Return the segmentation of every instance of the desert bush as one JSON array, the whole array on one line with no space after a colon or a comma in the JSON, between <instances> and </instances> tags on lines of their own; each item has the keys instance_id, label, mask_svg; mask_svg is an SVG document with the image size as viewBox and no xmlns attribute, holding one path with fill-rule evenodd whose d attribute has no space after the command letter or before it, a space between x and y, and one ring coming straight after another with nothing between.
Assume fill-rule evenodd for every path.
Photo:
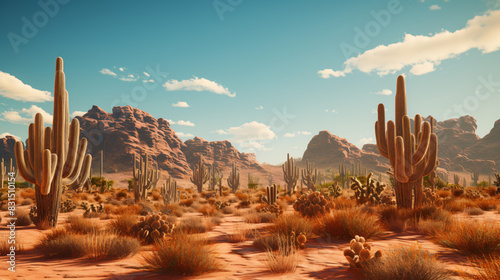
<instances>
[{"instance_id":1,"label":"desert bush","mask_svg":"<svg viewBox=\"0 0 500 280\"><path fill-rule=\"evenodd\" d=\"M33 200L30 198L26 198L22 201L21 205L29 205L33 204Z\"/></svg>"},{"instance_id":2,"label":"desert bush","mask_svg":"<svg viewBox=\"0 0 500 280\"><path fill-rule=\"evenodd\" d=\"M237 225L233 226L233 233L228 234L226 235L229 243L237 243L246 241L248 237L249 237L251 232L250 229L247 228L240 225Z\"/></svg>"},{"instance_id":3,"label":"desert bush","mask_svg":"<svg viewBox=\"0 0 500 280\"><path fill-rule=\"evenodd\" d=\"M499 201L493 198L484 198L486 199L481 199L476 201L476 206L485 211L488 211L496 209L497 205L498 203L499 205Z\"/></svg>"},{"instance_id":4,"label":"desert bush","mask_svg":"<svg viewBox=\"0 0 500 280\"><path fill-rule=\"evenodd\" d=\"M259 212L255 213L254 212L247 214L243 217L245 222L248 223L269 223L275 220L277 217L275 214L266 212Z\"/></svg>"},{"instance_id":5,"label":"desert bush","mask_svg":"<svg viewBox=\"0 0 500 280\"><path fill-rule=\"evenodd\" d=\"M451 191L447 190L436 190L436 194L441 198L446 198L451 197L452 194Z\"/></svg>"},{"instance_id":6,"label":"desert bush","mask_svg":"<svg viewBox=\"0 0 500 280\"><path fill-rule=\"evenodd\" d=\"M379 210L380 221L383 223L386 228L392 231L399 232L405 230L407 224L408 210L404 209L399 209L395 206L381 206Z\"/></svg>"},{"instance_id":7,"label":"desert bush","mask_svg":"<svg viewBox=\"0 0 500 280\"><path fill-rule=\"evenodd\" d=\"M111 210L112 211L111 213L115 215L122 215L126 214L133 215L137 215L142 208L142 206L133 204L135 205L125 205L119 206Z\"/></svg>"},{"instance_id":8,"label":"desert bush","mask_svg":"<svg viewBox=\"0 0 500 280\"><path fill-rule=\"evenodd\" d=\"M85 253L87 257L95 261L107 260L114 259L122 259L134 254L138 251L140 247L140 243L137 239L129 237L119 236L112 234L106 233L101 234L93 234L86 236L85 245Z\"/></svg>"},{"instance_id":9,"label":"desert bush","mask_svg":"<svg viewBox=\"0 0 500 280\"><path fill-rule=\"evenodd\" d=\"M352 208L356 206L356 201L352 199L347 198L343 196L341 196L336 198L333 200L336 209L347 209Z\"/></svg>"},{"instance_id":10,"label":"desert bush","mask_svg":"<svg viewBox=\"0 0 500 280\"><path fill-rule=\"evenodd\" d=\"M205 216L213 216L218 212L214 205L207 204L202 206L197 210Z\"/></svg>"},{"instance_id":11,"label":"desert bush","mask_svg":"<svg viewBox=\"0 0 500 280\"><path fill-rule=\"evenodd\" d=\"M293 237L289 237L279 236L278 239L278 250L275 252L270 249L267 250L265 262L271 272L276 274L294 272L299 262L299 258L296 250L295 241Z\"/></svg>"},{"instance_id":12,"label":"desert bush","mask_svg":"<svg viewBox=\"0 0 500 280\"><path fill-rule=\"evenodd\" d=\"M115 219L110 222L108 226L109 229L117 234L122 235L128 236L132 235L131 228L136 224L138 220L137 216L131 215L120 215Z\"/></svg>"},{"instance_id":13,"label":"desert bush","mask_svg":"<svg viewBox=\"0 0 500 280\"><path fill-rule=\"evenodd\" d=\"M449 276L443 266L437 262L434 256L427 251L422 250L420 246L417 245L413 246L407 246L394 249L386 253L380 258L374 259L361 266L361 273L365 279L374 280L385 280L389 279L410 280L438 280L449 279Z\"/></svg>"},{"instance_id":14,"label":"desert bush","mask_svg":"<svg viewBox=\"0 0 500 280\"><path fill-rule=\"evenodd\" d=\"M65 227L68 232L79 234L86 234L95 233L99 231L100 229L99 225L90 220L81 218L76 216L69 216L67 220L67 225L66 223Z\"/></svg>"},{"instance_id":15,"label":"desert bush","mask_svg":"<svg viewBox=\"0 0 500 280\"><path fill-rule=\"evenodd\" d=\"M367 239L376 236L382 232L383 230L379 223L379 219L374 215L363 213L359 208L351 208L353 209L338 210L333 213L326 215L319 219L315 227L315 232L320 235L326 237L331 237L349 240L353 236L358 235L363 236Z\"/></svg>"},{"instance_id":16,"label":"desert bush","mask_svg":"<svg viewBox=\"0 0 500 280\"><path fill-rule=\"evenodd\" d=\"M35 200L35 190L30 188L28 188L21 191L20 196L25 199L31 199L32 201Z\"/></svg>"},{"instance_id":17,"label":"desert bush","mask_svg":"<svg viewBox=\"0 0 500 280\"><path fill-rule=\"evenodd\" d=\"M482 209L478 208L467 208L466 210L465 208L465 213L468 215L472 216L476 215L480 215L484 214L484 211Z\"/></svg>"},{"instance_id":18,"label":"desert bush","mask_svg":"<svg viewBox=\"0 0 500 280\"><path fill-rule=\"evenodd\" d=\"M303 233L308 239L313 236L313 232L314 222L306 218L304 218L297 214L291 214L285 215L285 214L275 219L274 225L271 229L271 231L281 235L288 236L297 235Z\"/></svg>"},{"instance_id":19,"label":"desert bush","mask_svg":"<svg viewBox=\"0 0 500 280\"><path fill-rule=\"evenodd\" d=\"M164 273L187 275L197 275L217 270L220 264L216 257L215 253L208 245L208 240L180 233L175 235L169 240L164 240L155 244L154 248L152 253L144 257L144 261L149 269Z\"/></svg>"},{"instance_id":20,"label":"desert bush","mask_svg":"<svg viewBox=\"0 0 500 280\"><path fill-rule=\"evenodd\" d=\"M65 231L56 231L47 236L43 237L39 243L35 247L40 250L41 250L44 255L48 257L73 258L81 257L85 255L85 235L69 234Z\"/></svg>"},{"instance_id":21,"label":"desert bush","mask_svg":"<svg viewBox=\"0 0 500 280\"><path fill-rule=\"evenodd\" d=\"M30 219L29 212L25 211L27 210L18 209L15 211L15 215L14 217L18 219L15 222L16 226L28 226L32 224L32 220Z\"/></svg>"},{"instance_id":22,"label":"desert bush","mask_svg":"<svg viewBox=\"0 0 500 280\"><path fill-rule=\"evenodd\" d=\"M471 208L476 206L475 202L465 199L454 199L447 201L444 205L444 209L449 211L453 213L463 212L466 208Z\"/></svg>"},{"instance_id":23,"label":"desert bush","mask_svg":"<svg viewBox=\"0 0 500 280\"><path fill-rule=\"evenodd\" d=\"M179 231L187 233L204 233L211 230L213 227L213 225L210 221L202 219L201 217L188 217L180 221L179 225L175 230L175 231Z\"/></svg>"},{"instance_id":24,"label":"desert bush","mask_svg":"<svg viewBox=\"0 0 500 280\"><path fill-rule=\"evenodd\" d=\"M486 223L468 219L463 220L456 220L449 224L444 230L438 231L432 235L440 245L456 250L465 255L474 255L478 256L489 255L496 253L500 251L500 224L496 223Z\"/></svg>"},{"instance_id":25,"label":"desert bush","mask_svg":"<svg viewBox=\"0 0 500 280\"><path fill-rule=\"evenodd\" d=\"M182 200L179 202L179 206L180 205L184 206L189 207L194 203L195 199L191 198L189 199Z\"/></svg>"},{"instance_id":26,"label":"desert bush","mask_svg":"<svg viewBox=\"0 0 500 280\"><path fill-rule=\"evenodd\" d=\"M233 214L235 211L234 207L225 207L221 209L222 213L227 215L228 214Z\"/></svg>"},{"instance_id":27,"label":"desert bush","mask_svg":"<svg viewBox=\"0 0 500 280\"><path fill-rule=\"evenodd\" d=\"M500 256L491 256L484 258L471 258L470 260L476 273L475 275L466 274L463 278L467 279L478 280L496 280L500 279Z\"/></svg>"},{"instance_id":28,"label":"desert bush","mask_svg":"<svg viewBox=\"0 0 500 280\"><path fill-rule=\"evenodd\" d=\"M116 199L119 200L127 198L128 194L127 196L127 192L123 191L119 191L121 192L116 193Z\"/></svg>"},{"instance_id":29,"label":"desert bush","mask_svg":"<svg viewBox=\"0 0 500 280\"><path fill-rule=\"evenodd\" d=\"M241 201L247 201L248 199L248 195L246 193L238 192L236 194L235 192L235 197L239 199Z\"/></svg>"}]
</instances>

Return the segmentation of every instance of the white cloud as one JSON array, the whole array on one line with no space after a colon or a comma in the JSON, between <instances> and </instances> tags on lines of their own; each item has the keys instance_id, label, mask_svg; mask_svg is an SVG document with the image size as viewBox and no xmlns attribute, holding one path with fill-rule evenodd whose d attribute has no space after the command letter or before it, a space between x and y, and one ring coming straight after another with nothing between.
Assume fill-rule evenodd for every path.
<instances>
[{"instance_id":1,"label":"white cloud","mask_svg":"<svg viewBox=\"0 0 500 280\"><path fill-rule=\"evenodd\" d=\"M258 110L262 110L265 108L261 105L258 106L254 109Z\"/></svg>"},{"instance_id":2,"label":"white cloud","mask_svg":"<svg viewBox=\"0 0 500 280\"><path fill-rule=\"evenodd\" d=\"M1 113L2 119L9 122L14 123L24 124L28 124L34 121L34 117L37 113L41 113L46 124L51 124L53 119L52 115L51 115L41 108L33 104L30 108L24 108L18 111L12 109L8 111Z\"/></svg>"},{"instance_id":3,"label":"white cloud","mask_svg":"<svg viewBox=\"0 0 500 280\"><path fill-rule=\"evenodd\" d=\"M127 77L120 77L119 79L123 81L130 82L136 81L139 79L137 78L133 78L133 77L133 75L130 75ZM132 76L131 78L130 76L131 76Z\"/></svg>"},{"instance_id":4,"label":"white cloud","mask_svg":"<svg viewBox=\"0 0 500 280\"><path fill-rule=\"evenodd\" d=\"M25 84L20 80L14 76L4 72L0 72L0 96L16 100L22 101L35 102L39 102L52 101L53 99L50 92L46 91L42 91L34 88L29 85Z\"/></svg>"},{"instance_id":5,"label":"white cloud","mask_svg":"<svg viewBox=\"0 0 500 280\"><path fill-rule=\"evenodd\" d=\"M125 70L123 69L125 68L121 67L120 66L119 71L123 72Z\"/></svg>"},{"instance_id":6,"label":"white cloud","mask_svg":"<svg viewBox=\"0 0 500 280\"><path fill-rule=\"evenodd\" d=\"M293 133L286 133L285 132L284 137L289 138L291 138L297 136Z\"/></svg>"},{"instance_id":7,"label":"white cloud","mask_svg":"<svg viewBox=\"0 0 500 280\"><path fill-rule=\"evenodd\" d=\"M0 139L3 138L5 138L7 136L11 136L15 138L17 140L21 140L21 138L12 134L8 132L6 132L1 134L0 135Z\"/></svg>"},{"instance_id":8,"label":"white cloud","mask_svg":"<svg viewBox=\"0 0 500 280\"><path fill-rule=\"evenodd\" d=\"M156 82L152 79L148 80L143 80L143 83L152 83Z\"/></svg>"},{"instance_id":9,"label":"white cloud","mask_svg":"<svg viewBox=\"0 0 500 280\"><path fill-rule=\"evenodd\" d=\"M360 149L363 145L370 143L373 143L374 141L374 139L370 137L371 138L363 138L359 141L358 141L357 145Z\"/></svg>"},{"instance_id":10,"label":"white cloud","mask_svg":"<svg viewBox=\"0 0 500 280\"><path fill-rule=\"evenodd\" d=\"M146 72L143 72L143 73L145 76L150 77L150 74Z\"/></svg>"},{"instance_id":11,"label":"white cloud","mask_svg":"<svg viewBox=\"0 0 500 280\"><path fill-rule=\"evenodd\" d=\"M231 141L239 144L241 147L251 151L255 150L266 151L273 149L271 148L265 147L264 140L271 140L277 138L277 136L268 125L254 121L235 127L231 127L225 130L220 129L215 132L222 135L228 134L232 135Z\"/></svg>"},{"instance_id":12,"label":"white cloud","mask_svg":"<svg viewBox=\"0 0 500 280\"><path fill-rule=\"evenodd\" d=\"M375 93L375 94L380 95L387 95L385 96L390 95L392 94L392 91L388 89L382 89L382 90Z\"/></svg>"},{"instance_id":13,"label":"white cloud","mask_svg":"<svg viewBox=\"0 0 500 280\"><path fill-rule=\"evenodd\" d=\"M196 125L190 121L178 120L180 121L178 121L174 123L178 125L187 126L194 127Z\"/></svg>"},{"instance_id":14,"label":"white cloud","mask_svg":"<svg viewBox=\"0 0 500 280\"><path fill-rule=\"evenodd\" d=\"M235 97L237 93L231 93L228 89L217 83L203 78L194 77L194 78L187 80L177 81L179 80L170 80L166 82L163 86L168 91L207 91L218 94L226 95L230 97Z\"/></svg>"},{"instance_id":15,"label":"white cloud","mask_svg":"<svg viewBox=\"0 0 500 280\"><path fill-rule=\"evenodd\" d=\"M298 131L297 133L301 135L311 135L311 132L305 131Z\"/></svg>"},{"instance_id":16,"label":"white cloud","mask_svg":"<svg viewBox=\"0 0 500 280\"><path fill-rule=\"evenodd\" d=\"M108 75L116 77L118 75L109 69L105 68L104 67L101 71L100 69L100 73L106 75Z\"/></svg>"},{"instance_id":17,"label":"white cloud","mask_svg":"<svg viewBox=\"0 0 500 280\"><path fill-rule=\"evenodd\" d=\"M215 133L217 133L221 135L225 135L229 134L229 133L222 129L218 129L220 130L216 130Z\"/></svg>"},{"instance_id":18,"label":"white cloud","mask_svg":"<svg viewBox=\"0 0 500 280\"><path fill-rule=\"evenodd\" d=\"M250 151L258 150L261 151L269 151L273 149L273 148L264 147L266 146L263 143L255 141L247 141L249 142L244 142L240 144L241 147L246 149Z\"/></svg>"},{"instance_id":19,"label":"white cloud","mask_svg":"<svg viewBox=\"0 0 500 280\"><path fill-rule=\"evenodd\" d=\"M190 133L176 132L177 136L181 138L185 138L194 137L194 135Z\"/></svg>"},{"instance_id":20,"label":"white cloud","mask_svg":"<svg viewBox=\"0 0 500 280\"><path fill-rule=\"evenodd\" d=\"M335 112L338 112L334 109L328 110L330 109L326 109L325 112L337 113Z\"/></svg>"},{"instance_id":21,"label":"white cloud","mask_svg":"<svg viewBox=\"0 0 500 280\"><path fill-rule=\"evenodd\" d=\"M174 103L171 105L174 107L180 107L185 108L190 107L187 102L182 101L178 101L180 102Z\"/></svg>"},{"instance_id":22,"label":"white cloud","mask_svg":"<svg viewBox=\"0 0 500 280\"><path fill-rule=\"evenodd\" d=\"M431 5L429 8L429 10L433 11L434 10L441 10L441 7L438 5Z\"/></svg>"},{"instance_id":23,"label":"white cloud","mask_svg":"<svg viewBox=\"0 0 500 280\"><path fill-rule=\"evenodd\" d=\"M82 116L86 114L86 112L82 111L74 111L72 114L72 116L73 118L77 116Z\"/></svg>"},{"instance_id":24,"label":"white cloud","mask_svg":"<svg viewBox=\"0 0 500 280\"><path fill-rule=\"evenodd\" d=\"M172 120L167 119L167 120L170 125L177 124Z\"/></svg>"},{"instance_id":25,"label":"white cloud","mask_svg":"<svg viewBox=\"0 0 500 280\"><path fill-rule=\"evenodd\" d=\"M297 131L293 133L286 133L285 132L284 137L289 138L290 138L300 135L311 135L311 132L305 131Z\"/></svg>"},{"instance_id":26,"label":"white cloud","mask_svg":"<svg viewBox=\"0 0 500 280\"><path fill-rule=\"evenodd\" d=\"M133 78L134 78L134 75L132 74L130 74L126 77Z\"/></svg>"},{"instance_id":27,"label":"white cloud","mask_svg":"<svg viewBox=\"0 0 500 280\"><path fill-rule=\"evenodd\" d=\"M412 67L410 72L415 75L420 75L434 71L441 61L455 57L472 49L476 49L480 51L484 54L500 50L500 10L494 10L473 18L469 20L464 28L452 32L444 30L436 34L427 36L406 34L403 41L387 45L380 45L364 52L355 57L350 58L344 62L344 69L340 71L335 71L331 69L325 69L318 72L322 78L336 77L340 77L357 69L362 72L367 73L375 72L381 76L393 73L400 70L404 67L408 66Z\"/></svg>"}]
</instances>

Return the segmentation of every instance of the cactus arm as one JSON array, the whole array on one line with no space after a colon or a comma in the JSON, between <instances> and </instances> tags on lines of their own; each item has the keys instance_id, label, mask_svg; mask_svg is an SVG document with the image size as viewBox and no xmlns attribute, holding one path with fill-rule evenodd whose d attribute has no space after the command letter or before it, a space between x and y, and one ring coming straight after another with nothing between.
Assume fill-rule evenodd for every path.
<instances>
[{"instance_id":1,"label":"cactus arm","mask_svg":"<svg viewBox=\"0 0 500 280\"><path fill-rule=\"evenodd\" d=\"M398 76L397 80L397 84L395 105L395 119L396 135L398 136L402 136L403 134L403 117L408 114L407 113L407 103L406 98L405 81L403 76Z\"/></svg>"},{"instance_id":2,"label":"cactus arm","mask_svg":"<svg viewBox=\"0 0 500 280\"><path fill-rule=\"evenodd\" d=\"M403 138L401 136L397 136L396 141L396 166L394 167L395 171L394 175L397 181L405 183L408 181L408 177L406 176L405 167L405 159Z\"/></svg>"},{"instance_id":3,"label":"cactus arm","mask_svg":"<svg viewBox=\"0 0 500 280\"><path fill-rule=\"evenodd\" d=\"M42 169L42 176L40 186L42 195L46 195L50 192L51 186L52 181L54 176L57 165L56 166L57 160L57 155L55 154L51 154L50 150L46 149L43 153Z\"/></svg>"},{"instance_id":4,"label":"cactus arm","mask_svg":"<svg viewBox=\"0 0 500 280\"><path fill-rule=\"evenodd\" d=\"M430 125L428 122L424 122L422 126L422 131L420 135L419 140L418 146L412 158L412 164L415 165L419 163L424 157L426 154L428 150L431 132L430 129Z\"/></svg>"},{"instance_id":5,"label":"cactus arm","mask_svg":"<svg viewBox=\"0 0 500 280\"><path fill-rule=\"evenodd\" d=\"M438 141L436 133L432 133L429 144L429 149L428 156L427 165L423 173L423 176L426 176L432 172L438 164L437 160L438 150Z\"/></svg>"},{"instance_id":6,"label":"cactus arm","mask_svg":"<svg viewBox=\"0 0 500 280\"><path fill-rule=\"evenodd\" d=\"M87 146L87 142L86 138L83 138L80 144L80 145L77 158L74 159L76 162L75 168L73 168L72 172L69 177L63 178L62 185L69 185L74 183L77 179L80 174L82 168L83 162L85 158L85 154Z\"/></svg>"},{"instance_id":7,"label":"cactus arm","mask_svg":"<svg viewBox=\"0 0 500 280\"><path fill-rule=\"evenodd\" d=\"M378 107L378 120L375 124L375 129L377 141L377 146L381 155L387 158L388 156L388 151L386 135L385 128L385 108L383 104L379 104Z\"/></svg>"},{"instance_id":8,"label":"cactus arm","mask_svg":"<svg viewBox=\"0 0 500 280\"><path fill-rule=\"evenodd\" d=\"M27 165L25 159L25 155L29 154L28 153L27 150L23 150L23 146L22 142L18 141L15 144L15 154L18 171L23 178L27 181L31 183L36 184L36 178L34 177L33 170L29 167Z\"/></svg>"},{"instance_id":9,"label":"cactus arm","mask_svg":"<svg viewBox=\"0 0 500 280\"><path fill-rule=\"evenodd\" d=\"M43 126L43 116L39 113L35 114L34 130L34 146L29 148L34 150L34 165L33 167L34 177L38 186L42 183L42 175L44 171L43 163L43 149L44 145L43 140L44 139L43 134L44 133ZM50 186L49 189L50 191Z\"/></svg>"},{"instance_id":10,"label":"cactus arm","mask_svg":"<svg viewBox=\"0 0 500 280\"><path fill-rule=\"evenodd\" d=\"M395 125L393 121L389 121L387 124L387 132L388 152L388 157L390 162L393 167L396 165L396 147L395 143L396 139L396 134Z\"/></svg>"},{"instance_id":11,"label":"cactus arm","mask_svg":"<svg viewBox=\"0 0 500 280\"><path fill-rule=\"evenodd\" d=\"M404 168L406 177L410 177L412 175L413 169L412 171L413 167L411 164L412 156L412 146L413 148L412 142L410 121L409 117L405 115L403 118L403 130L404 152L404 159L405 163Z\"/></svg>"},{"instance_id":12,"label":"cactus arm","mask_svg":"<svg viewBox=\"0 0 500 280\"><path fill-rule=\"evenodd\" d=\"M65 177L70 176L70 175L75 168L76 159L78 151L79 141L78 137L80 128L79 122L77 119L73 119L72 123L71 121L69 132L70 130L69 137L68 156L65 163L63 170L63 177Z\"/></svg>"},{"instance_id":13,"label":"cactus arm","mask_svg":"<svg viewBox=\"0 0 500 280\"><path fill-rule=\"evenodd\" d=\"M27 153L30 155L26 157L26 154L25 156L28 162L28 164L32 171L34 169L35 151L34 146L35 148L35 141L34 143L35 135L35 125L36 124L32 123L29 126L29 136L27 142L28 140L28 148Z\"/></svg>"}]
</instances>

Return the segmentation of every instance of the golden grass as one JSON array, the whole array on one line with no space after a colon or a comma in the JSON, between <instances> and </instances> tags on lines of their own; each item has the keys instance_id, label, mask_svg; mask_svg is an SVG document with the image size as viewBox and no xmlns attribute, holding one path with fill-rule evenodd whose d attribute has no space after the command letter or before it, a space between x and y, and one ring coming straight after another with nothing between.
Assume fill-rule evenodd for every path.
<instances>
[{"instance_id":1,"label":"golden grass","mask_svg":"<svg viewBox=\"0 0 500 280\"><path fill-rule=\"evenodd\" d=\"M25 210L21 209L17 209L15 212L15 216L14 217L18 219L15 221L16 226L28 226L32 224L32 222L29 216L29 212Z\"/></svg>"},{"instance_id":2,"label":"golden grass","mask_svg":"<svg viewBox=\"0 0 500 280\"><path fill-rule=\"evenodd\" d=\"M475 271L476 275L467 275L461 276L466 279L479 280L496 280L500 279L500 256L491 256L484 258L471 258L470 260Z\"/></svg>"},{"instance_id":3,"label":"golden grass","mask_svg":"<svg viewBox=\"0 0 500 280\"><path fill-rule=\"evenodd\" d=\"M275 214L267 212L252 212L243 216L245 222L248 223L269 223L273 221L277 218Z\"/></svg>"},{"instance_id":4,"label":"golden grass","mask_svg":"<svg viewBox=\"0 0 500 280\"><path fill-rule=\"evenodd\" d=\"M195 217L188 217L184 219L180 222L178 227L175 228L175 231L179 232L190 233L204 233L211 230L214 226L213 223L208 220L207 220L200 217L193 216Z\"/></svg>"},{"instance_id":5,"label":"golden grass","mask_svg":"<svg viewBox=\"0 0 500 280\"><path fill-rule=\"evenodd\" d=\"M309 219L301 217L299 214L293 213L295 214L284 214L280 216L275 220L274 225L270 230L275 233L286 236L299 235L297 234L303 233L307 238L311 238L313 235L314 222Z\"/></svg>"},{"instance_id":6,"label":"golden grass","mask_svg":"<svg viewBox=\"0 0 500 280\"><path fill-rule=\"evenodd\" d=\"M65 227L68 232L79 234L86 234L98 232L100 230L100 226L92 221L93 220L85 219L75 216L69 216L67 220L67 225L66 223Z\"/></svg>"},{"instance_id":7,"label":"golden grass","mask_svg":"<svg viewBox=\"0 0 500 280\"><path fill-rule=\"evenodd\" d=\"M97 261L115 259L122 259L134 254L138 251L140 247L140 243L137 239L129 237L121 236L117 236L113 234L107 233L100 234L92 234L87 236L85 242L85 253L88 258L92 260Z\"/></svg>"},{"instance_id":8,"label":"golden grass","mask_svg":"<svg viewBox=\"0 0 500 280\"><path fill-rule=\"evenodd\" d=\"M293 237L278 237L278 249L276 252L270 249L267 250L265 262L271 273L280 274L294 272L299 264L299 257L296 250L295 241Z\"/></svg>"},{"instance_id":9,"label":"golden grass","mask_svg":"<svg viewBox=\"0 0 500 280\"><path fill-rule=\"evenodd\" d=\"M348 240L352 238L352 236L359 235L364 237L367 239L379 235L383 231L378 218L374 215L362 212L359 208L350 208L352 209L339 210L329 214L325 215L318 220L315 226L315 233L324 237L333 237Z\"/></svg>"},{"instance_id":10,"label":"golden grass","mask_svg":"<svg viewBox=\"0 0 500 280\"><path fill-rule=\"evenodd\" d=\"M233 226L233 233L227 234L226 236L228 240L228 242L233 243L238 243L246 241L249 236L251 235L251 231L249 228L239 224L237 224Z\"/></svg>"},{"instance_id":11,"label":"golden grass","mask_svg":"<svg viewBox=\"0 0 500 280\"><path fill-rule=\"evenodd\" d=\"M124 214L126 215L121 215L119 216L115 219L110 222L108 226L109 229L117 234L127 236L132 234L130 230L138 221L138 220L137 216L133 215L128 215Z\"/></svg>"}]
</instances>

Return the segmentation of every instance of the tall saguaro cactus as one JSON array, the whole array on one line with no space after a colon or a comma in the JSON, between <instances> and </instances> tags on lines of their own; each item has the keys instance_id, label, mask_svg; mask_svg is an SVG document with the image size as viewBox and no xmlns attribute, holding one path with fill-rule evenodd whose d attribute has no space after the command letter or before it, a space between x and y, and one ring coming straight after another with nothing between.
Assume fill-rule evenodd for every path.
<instances>
[{"instance_id":1,"label":"tall saguaro cactus","mask_svg":"<svg viewBox=\"0 0 500 280\"><path fill-rule=\"evenodd\" d=\"M288 152L287 155L287 160L282 166L283 171L284 175L284 179L287 185L286 187L287 189L287 193L290 195L294 192L297 182L299 178L299 171L298 167L295 167L293 158L294 157L290 158Z\"/></svg>"},{"instance_id":2,"label":"tall saguaro cactus","mask_svg":"<svg viewBox=\"0 0 500 280\"><path fill-rule=\"evenodd\" d=\"M479 179L479 171L475 163L474 165L471 176L472 184L473 186L477 186Z\"/></svg>"},{"instance_id":3,"label":"tall saguaro cactus","mask_svg":"<svg viewBox=\"0 0 500 280\"><path fill-rule=\"evenodd\" d=\"M190 177L191 182L197 186L197 189L200 194L203 190L203 184L207 182L209 179L209 172L207 168L203 162L202 158L200 157L198 163L194 166L193 170L193 174L191 178Z\"/></svg>"},{"instance_id":4,"label":"tall saguaro cactus","mask_svg":"<svg viewBox=\"0 0 500 280\"><path fill-rule=\"evenodd\" d=\"M231 189L234 194L237 190L240 184L240 181L239 170L235 163L233 163L231 172L230 173L227 180L228 185Z\"/></svg>"},{"instance_id":5,"label":"tall saguaro cactus","mask_svg":"<svg viewBox=\"0 0 500 280\"><path fill-rule=\"evenodd\" d=\"M4 177L6 173L7 175L6 167L4 165L4 159L2 159L0 163L0 187L3 187Z\"/></svg>"},{"instance_id":6,"label":"tall saguaro cactus","mask_svg":"<svg viewBox=\"0 0 500 280\"><path fill-rule=\"evenodd\" d=\"M35 115L34 123L29 124L28 148L24 149L22 141L17 141L15 145L15 153L19 174L28 182L35 184L36 214L35 224L46 223L51 227L56 226L60 207L60 200L63 186L73 184L80 176L83 169L83 176L88 175L92 157L85 154L87 146L86 138L79 139L80 125L76 117L69 123L69 110L68 93L65 87L65 77L62 58L58 57L56 61L54 96L54 107L52 127L44 127L43 116L39 113Z\"/></svg>"},{"instance_id":7,"label":"tall saguaro cactus","mask_svg":"<svg viewBox=\"0 0 500 280\"><path fill-rule=\"evenodd\" d=\"M158 167L149 164L149 155L150 154L146 153L144 159L140 156L139 162L139 166L137 168L137 157L138 156L134 155L133 171L134 185L134 194L136 203L146 200L147 191L152 188L153 184L158 181L160 176Z\"/></svg>"},{"instance_id":8,"label":"tall saguaro cactus","mask_svg":"<svg viewBox=\"0 0 500 280\"><path fill-rule=\"evenodd\" d=\"M302 180L303 184L307 186L309 190L314 190L315 186L317 182L318 176L318 172L316 168L313 168L312 164L309 163L309 161L307 161L306 168L305 170L302 170Z\"/></svg>"},{"instance_id":9,"label":"tall saguaro cactus","mask_svg":"<svg viewBox=\"0 0 500 280\"><path fill-rule=\"evenodd\" d=\"M415 117L413 134L411 131L410 120L407 114L407 103L405 87L405 81L403 76L399 76L397 80L397 88L395 100L395 122L391 121L387 121L387 130L385 120L385 109L383 104L378 104L378 120L375 124L376 137L378 150L381 155L389 159L393 170L391 174L395 180L395 185L396 201L399 208L410 208L423 204L423 187L422 178L432 172L437 164L437 136L433 131L433 124L434 120L431 116L431 123L427 122L422 122L422 118L418 113Z\"/></svg>"},{"instance_id":10,"label":"tall saguaro cactus","mask_svg":"<svg viewBox=\"0 0 500 280\"><path fill-rule=\"evenodd\" d=\"M215 190L215 186L216 186L220 178L221 171L214 165L212 165L212 166L209 170L210 174L209 181L209 190Z\"/></svg>"},{"instance_id":11,"label":"tall saguaro cactus","mask_svg":"<svg viewBox=\"0 0 500 280\"><path fill-rule=\"evenodd\" d=\"M165 205L170 205L170 204L179 202L180 198L180 191L177 190L177 185L176 181L169 177L166 182L161 189L161 195L163 199Z\"/></svg>"},{"instance_id":12,"label":"tall saguaro cactus","mask_svg":"<svg viewBox=\"0 0 500 280\"><path fill-rule=\"evenodd\" d=\"M277 202L276 201L278 193L278 189L276 185L271 186L267 187L266 192L266 196L262 197L262 201L263 201L269 205L272 205Z\"/></svg>"}]
</instances>

